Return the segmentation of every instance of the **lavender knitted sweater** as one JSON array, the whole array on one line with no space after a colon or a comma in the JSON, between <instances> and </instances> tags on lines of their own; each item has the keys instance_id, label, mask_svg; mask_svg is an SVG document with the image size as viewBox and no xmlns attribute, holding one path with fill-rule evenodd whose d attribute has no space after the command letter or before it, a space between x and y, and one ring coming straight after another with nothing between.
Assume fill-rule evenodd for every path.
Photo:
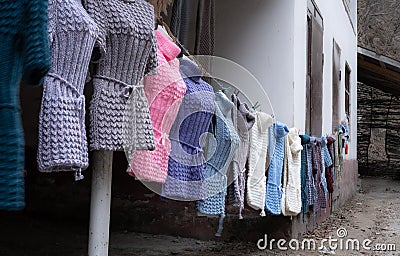
<instances>
[{"instance_id":1,"label":"lavender knitted sweater","mask_svg":"<svg viewBox=\"0 0 400 256\"><path fill-rule=\"evenodd\" d=\"M198 67L192 61L185 59L181 59L180 64L180 71L187 87L186 94L183 100L174 124L171 129L170 135L171 145L171 151L168 164L168 176L163 188L163 195L172 198L182 200L199 200L204 198L204 185L205 157L200 142L201 136L207 132L213 115L215 110L214 100L215 96L212 87L201 79L201 73Z\"/></svg>"},{"instance_id":2,"label":"lavender knitted sweater","mask_svg":"<svg viewBox=\"0 0 400 256\"><path fill-rule=\"evenodd\" d=\"M52 62L51 69L45 79L44 88L39 120L39 134L38 159L39 170L43 172L64 171L79 171L88 168L88 154L85 124L85 99L83 93L89 63L93 48L98 32L98 28L83 8L79 0L50 0L48 9L49 17L49 36L51 44L51 58Z\"/></svg>"},{"instance_id":3,"label":"lavender knitted sweater","mask_svg":"<svg viewBox=\"0 0 400 256\"><path fill-rule=\"evenodd\" d=\"M228 188L228 204L232 204L236 206L239 210L239 218L241 218L241 213L244 208L244 202L246 178L246 173L245 166L249 151L250 139L249 132L253 126L255 122L255 115L251 112L246 103L242 103L238 97L234 93L232 96L232 100L236 108L232 112L232 118L234 126L240 138L240 142L238 148L235 152L231 162L228 168L228 184L230 184ZM234 182L231 185L230 182Z\"/></svg>"},{"instance_id":4,"label":"lavender knitted sweater","mask_svg":"<svg viewBox=\"0 0 400 256\"><path fill-rule=\"evenodd\" d=\"M126 149L129 161L136 149L155 149L153 130L150 117L148 104L143 87L141 83L144 75L156 72L157 64L157 45L154 30L154 7L143 0L87 0L86 8L90 16L94 19L100 30L99 37L95 46L100 49L101 57L94 74L94 92L90 107L90 150L108 150L117 151Z\"/></svg>"}]
</instances>

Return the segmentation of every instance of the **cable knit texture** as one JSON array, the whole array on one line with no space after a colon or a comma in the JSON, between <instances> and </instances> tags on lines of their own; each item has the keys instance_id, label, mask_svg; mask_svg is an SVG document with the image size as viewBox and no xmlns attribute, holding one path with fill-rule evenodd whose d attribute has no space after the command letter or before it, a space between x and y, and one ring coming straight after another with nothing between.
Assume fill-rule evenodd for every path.
<instances>
[{"instance_id":1,"label":"cable knit texture","mask_svg":"<svg viewBox=\"0 0 400 256\"><path fill-rule=\"evenodd\" d=\"M186 93L181 105L176 119L171 129L170 135L171 145L171 151L168 164L168 174L167 179L163 187L163 195L172 198L179 200L196 200L205 199L204 198L205 159L200 141L208 130L215 108L213 88L201 79L201 73L199 68L191 61L187 59L180 59L180 71L187 87Z\"/></svg>"},{"instance_id":2,"label":"cable knit texture","mask_svg":"<svg viewBox=\"0 0 400 256\"><path fill-rule=\"evenodd\" d=\"M205 175L205 181L206 199L197 202L197 209L200 213L210 215L225 215L225 202L227 183L227 178L226 174L228 166L239 144L240 139L234 127L231 114L234 104L221 92L216 92L216 112L214 117L214 121L210 126L210 131L214 136L209 136L211 140L208 144L208 148L206 154L208 160L206 164ZM214 137L215 136L215 141L213 144Z\"/></svg>"},{"instance_id":3,"label":"cable knit texture","mask_svg":"<svg viewBox=\"0 0 400 256\"><path fill-rule=\"evenodd\" d=\"M2 0L0 6L0 75L1 79L0 86L0 173L1 184L0 195L0 209L5 210L20 210L25 206L24 197L24 173L22 172L24 167L24 138L20 114L19 93L20 84L23 79L26 85L38 85L42 83L44 77L48 71L50 66L50 57L47 33L48 21L47 8L48 4L47 0Z\"/></svg>"},{"instance_id":4,"label":"cable knit texture","mask_svg":"<svg viewBox=\"0 0 400 256\"><path fill-rule=\"evenodd\" d=\"M278 216L281 212L282 185L281 181L282 177L282 171L284 159L284 140L285 136L289 133L289 129L286 125L279 122L276 122L273 126L274 134L276 142L273 154L270 161L270 165L268 171L268 177L266 189L266 193L265 208L271 213Z\"/></svg>"},{"instance_id":5,"label":"cable knit texture","mask_svg":"<svg viewBox=\"0 0 400 256\"><path fill-rule=\"evenodd\" d=\"M338 162L339 166L336 169L340 174L343 170L343 154L344 148L343 131L340 127L337 132L337 137L338 151L337 149L338 155Z\"/></svg>"},{"instance_id":6,"label":"cable knit texture","mask_svg":"<svg viewBox=\"0 0 400 256\"><path fill-rule=\"evenodd\" d=\"M255 122L255 115L251 113L249 108L246 103L242 103L238 97L234 93L231 97L235 107L232 112L232 118L235 129L240 138L240 142L238 148L235 152L231 162L228 168L228 182L233 182L228 187L228 197L227 195L228 204L236 206L239 210L239 216L241 219L241 213L244 208L244 202L246 182L246 171L245 166L249 151L250 139L250 131L253 126Z\"/></svg>"},{"instance_id":7,"label":"cable knit texture","mask_svg":"<svg viewBox=\"0 0 400 256\"><path fill-rule=\"evenodd\" d=\"M146 96L150 105L150 111L153 127L153 131L155 135L156 147L155 151L136 151L131 164L132 170L131 174L142 180L164 183L166 179L168 170L168 159L171 148L171 143L169 139L169 133L172 125L175 120L183 97L186 91L186 86L179 72L179 60L175 57L180 53L180 48L169 39L161 31L156 31L156 35L158 44L158 74L144 77L144 85Z\"/></svg>"},{"instance_id":8,"label":"cable knit texture","mask_svg":"<svg viewBox=\"0 0 400 256\"><path fill-rule=\"evenodd\" d=\"M301 212L301 154L302 148L298 130L294 128L289 129L289 134L285 138L285 150L283 180L282 207L282 211L283 215L288 216L295 216Z\"/></svg>"},{"instance_id":9,"label":"cable knit texture","mask_svg":"<svg viewBox=\"0 0 400 256\"><path fill-rule=\"evenodd\" d=\"M313 144L315 143L315 139L314 137L310 137L310 143L306 145L307 157L307 182L306 180L307 185L308 205L315 205L317 200L317 192L313 174L313 158L312 154L313 150Z\"/></svg>"},{"instance_id":10,"label":"cable knit texture","mask_svg":"<svg viewBox=\"0 0 400 256\"><path fill-rule=\"evenodd\" d=\"M331 136L327 138L327 144L329 155L333 161L331 166L328 166L326 169L326 176L328 191L329 193L333 193L334 191L334 185L333 187L334 181L333 177L334 167L334 148L335 138Z\"/></svg>"},{"instance_id":11,"label":"cable knit texture","mask_svg":"<svg viewBox=\"0 0 400 256\"><path fill-rule=\"evenodd\" d=\"M142 83L143 76L155 73L157 66L157 44L154 31L154 7L143 0L86 0L86 8L90 16L94 19L100 30L100 34L95 46L102 53L99 62L96 67L93 81L94 91L90 107L90 150L106 150L119 151L125 149L130 161L135 150L154 150L155 146L153 130L150 117L149 108Z\"/></svg>"},{"instance_id":12,"label":"cable knit texture","mask_svg":"<svg viewBox=\"0 0 400 256\"><path fill-rule=\"evenodd\" d=\"M85 123L85 99L83 93L93 47L98 34L98 29L94 22L89 16L79 1L75 0L50 0L48 9L49 17L49 33L51 53L51 69L45 80L39 120L39 129L38 162L39 170L43 172L64 171L77 171L86 169L88 165L88 153Z\"/></svg>"},{"instance_id":13,"label":"cable knit texture","mask_svg":"<svg viewBox=\"0 0 400 256\"><path fill-rule=\"evenodd\" d=\"M307 163L307 151L308 149L306 145L309 144L310 140L310 136L306 135L300 135L301 141L301 142L303 149L301 153L301 192L302 210L303 214L307 211L308 205L308 196L307 177L307 170L308 172Z\"/></svg>"},{"instance_id":14,"label":"cable knit texture","mask_svg":"<svg viewBox=\"0 0 400 256\"><path fill-rule=\"evenodd\" d=\"M273 120L271 116L265 113L261 112L256 112L255 114L256 120L254 125L250 131L250 140L248 164L247 191L247 204L254 209L259 210L264 210L265 200L265 190L266 178L265 174L266 170L265 168L266 162L268 145L269 141L269 134L270 130L269 127L273 124Z\"/></svg>"},{"instance_id":15,"label":"cable knit texture","mask_svg":"<svg viewBox=\"0 0 400 256\"><path fill-rule=\"evenodd\" d=\"M328 193L328 187L326 177L326 169L333 164L332 161L331 157L330 157L327 145L327 141L326 137L322 136L321 138L322 140L321 149L322 167L322 171L321 178L326 197Z\"/></svg>"},{"instance_id":16,"label":"cable knit texture","mask_svg":"<svg viewBox=\"0 0 400 256\"><path fill-rule=\"evenodd\" d=\"M325 209L326 207L326 197L321 177L322 173L322 156L321 152L322 144L322 139L320 138L312 138L311 144L312 143L313 144L312 149L312 169L315 183L316 191L316 199L317 199L314 206L314 211L316 212L320 210L321 209Z\"/></svg>"}]
</instances>

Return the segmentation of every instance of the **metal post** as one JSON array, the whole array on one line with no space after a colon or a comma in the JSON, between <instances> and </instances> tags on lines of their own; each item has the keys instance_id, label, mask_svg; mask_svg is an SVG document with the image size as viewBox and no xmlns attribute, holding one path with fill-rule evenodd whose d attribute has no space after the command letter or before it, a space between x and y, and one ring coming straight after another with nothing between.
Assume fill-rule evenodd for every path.
<instances>
[{"instance_id":1,"label":"metal post","mask_svg":"<svg viewBox=\"0 0 400 256\"><path fill-rule=\"evenodd\" d=\"M93 172L91 194L90 222L89 235L88 256L108 256L109 242L110 207L111 203L112 166L113 156L113 151L95 151L93 154Z\"/></svg>"}]
</instances>

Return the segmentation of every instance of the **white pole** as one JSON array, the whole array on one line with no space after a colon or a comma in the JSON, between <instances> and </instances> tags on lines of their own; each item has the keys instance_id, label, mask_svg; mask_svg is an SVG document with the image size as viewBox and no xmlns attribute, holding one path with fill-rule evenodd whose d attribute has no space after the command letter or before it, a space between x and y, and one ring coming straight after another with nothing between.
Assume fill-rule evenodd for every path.
<instances>
[{"instance_id":1,"label":"white pole","mask_svg":"<svg viewBox=\"0 0 400 256\"><path fill-rule=\"evenodd\" d=\"M88 256L108 256L109 242L110 207L111 203L112 166L113 156L113 151L95 151L93 154L93 172L91 194L90 222L89 235Z\"/></svg>"}]
</instances>

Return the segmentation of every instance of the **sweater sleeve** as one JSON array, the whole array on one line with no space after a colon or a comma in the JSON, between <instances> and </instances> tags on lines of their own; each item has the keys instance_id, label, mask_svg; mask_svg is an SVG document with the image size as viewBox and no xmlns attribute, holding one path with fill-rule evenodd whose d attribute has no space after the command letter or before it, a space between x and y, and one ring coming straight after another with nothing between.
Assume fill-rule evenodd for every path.
<instances>
[{"instance_id":1,"label":"sweater sleeve","mask_svg":"<svg viewBox=\"0 0 400 256\"><path fill-rule=\"evenodd\" d=\"M24 72L23 78L24 84L31 85L38 85L42 84L44 78L50 68L50 55L48 33L48 0L28 0L26 2L25 23L22 29L23 40Z\"/></svg>"},{"instance_id":2,"label":"sweater sleeve","mask_svg":"<svg viewBox=\"0 0 400 256\"><path fill-rule=\"evenodd\" d=\"M157 49L158 49L157 39L156 38L155 31L153 31L151 38L151 47L145 70L145 75L150 75L155 74L157 73L158 59Z\"/></svg>"},{"instance_id":3,"label":"sweater sleeve","mask_svg":"<svg viewBox=\"0 0 400 256\"><path fill-rule=\"evenodd\" d=\"M94 48L92 59L93 62L99 62L105 55L107 47L107 38L108 22L105 13L105 5L102 0L85 0L84 7L89 15L95 22L99 30L99 32Z\"/></svg>"}]
</instances>

